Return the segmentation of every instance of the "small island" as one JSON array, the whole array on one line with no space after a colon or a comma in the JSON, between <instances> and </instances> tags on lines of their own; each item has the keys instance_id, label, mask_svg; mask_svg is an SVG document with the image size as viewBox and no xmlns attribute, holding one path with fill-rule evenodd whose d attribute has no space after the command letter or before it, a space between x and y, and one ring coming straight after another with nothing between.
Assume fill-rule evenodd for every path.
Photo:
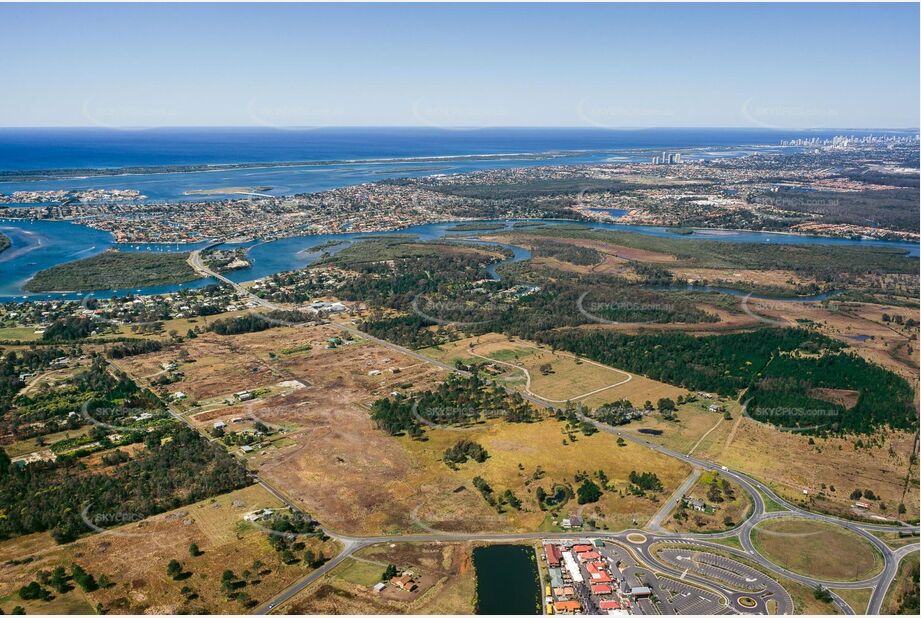
<instances>
[{"instance_id":1,"label":"small island","mask_svg":"<svg viewBox=\"0 0 921 618\"><path fill-rule=\"evenodd\" d=\"M475 222L463 223L457 224L447 230L451 232L476 231L492 231L506 228L505 223L485 222Z\"/></svg>"},{"instance_id":2,"label":"small island","mask_svg":"<svg viewBox=\"0 0 921 618\"><path fill-rule=\"evenodd\" d=\"M10 238L0 232L0 254L11 246Z\"/></svg>"},{"instance_id":3,"label":"small island","mask_svg":"<svg viewBox=\"0 0 921 618\"><path fill-rule=\"evenodd\" d=\"M126 252L111 250L95 256L62 264L40 271L24 285L24 289L29 292L79 292L133 288L183 283L201 278L188 262L189 252Z\"/></svg>"}]
</instances>

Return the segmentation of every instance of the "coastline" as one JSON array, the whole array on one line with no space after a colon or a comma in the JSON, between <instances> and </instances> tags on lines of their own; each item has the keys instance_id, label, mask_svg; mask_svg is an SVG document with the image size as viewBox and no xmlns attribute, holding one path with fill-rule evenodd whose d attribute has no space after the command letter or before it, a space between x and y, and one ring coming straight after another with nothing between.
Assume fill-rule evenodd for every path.
<instances>
[{"instance_id":1,"label":"coastline","mask_svg":"<svg viewBox=\"0 0 921 618\"><path fill-rule=\"evenodd\" d=\"M307 161L251 162L220 164L163 165L114 168L88 168L29 170L10 170L0 172L0 185L7 182L26 182L48 180L79 180L91 178L140 176L170 174L176 174L283 168L412 163L467 161L535 160L561 158L589 153L603 154L616 151L586 149L578 150L531 152L500 154L481 154L355 159L340 159Z\"/></svg>"},{"instance_id":2,"label":"coastline","mask_svg":"<svg viewBox=\"0 0 921 618\"><path fill-rule=\"evenodd\" d=\"M369 165L482 162L493 161L551 161L589 155L605 156L624 155L649 155L665 147L683 151L689 160L700 158L736 158L749 156L763 150L789 150L797 147L780 145L773 143L758 143L754 142L711 147L695 145L639 145L602 148L574 148L541 150L504 153L481 153L434 155L277 161L257 162L168 164L110 167L103 166L91 167L30 169L10 169L0 171L0 188L6 183L78 180L87 180L95 178L128 178L138 176L155 176L237 171L242 170L259 170ZM622 160L614 161L604 160L610 163L636 163L625 156ZM726 155L720 149L724 149L731 154Z\"/></svg>"},{"instance_id":3,"label":"coastline","mask_svg":"<svg viewBox=\"0 0 921 618\"><path fill-rule=\"evenodd\" d=\"M833 244L837 242L845 246L861 247L863 243L873 243L869 247L875 246L900 250L908 258L917 258L917 245L903 241L875 240L858 240L783 232L767 232L739 229L717 228L681 228L693 230L691 235L670 232L670 228L665 226L634 226L638 229L613 229L605 227L593 227L598 230L607 230L651 236L664 235L681 240L694 240L714 242L736 242L760 244L769 243L771 240L738 240L702 235L707 232L718 231L730 234L756 234L803 240L800 242L786 242L782 244L813 244L825 241ZM544 219L448 219L396 227L388 227L373 231L328 233L310 233L281 237L270 240L250 240L246 243L241 243L248 252L258 247L277 242L291 241L300 238L306 239L328 236L354 235L358 238L373 238L378 235L420 228L420 232L434 227L438 233L462 239L466 236L475 237L482 232L461 232L451 234L448 227L457 223L502 222L506 228L487 232L515 231L514 223L529 222L551 225L582 224L588 229L592 226L605 226L613 224L591 220L550 218ZM60 297L70 295L92 295L95 291L57 291L27 292L20 287L0 295L0 302L22 302L52 300L68 300ZM128 246L152 245L165 248L160 250L165 253L179 253L194 250L195 246L205 246L216 243L231 244L217 239L187 243L112 243L110 250ZM173 291L159 285L113 290L97 290L105 293L151 295L166 293ZM78 260L68 260L51 264L30 273L24 281L30 280L40 271ZM197 279L175 285L177 289L204 283L206 279ZM282 272L304 267L293 262L271 272ZM111 239L111 233L69 221L55 223L66 223L86 227L96 232L105 232ZM259 279L272 273L255 272L246 281ZM292 256L303 257L305 249L293 251ZM615 224L626 228L635 227L630 224ZM4 254L14 253L18 250L13 247ZM357 238L348 238L342 242L353 242ZM145 252L141 249L126 252ZM245 268L235 272L245 272ZM155 250L147 253L159 252Z\"/></svg>"},{"instance_id":4,"label":"coastline","mask_svg":"<svg viewBox=\"0 0 921 618\"><path fill-rule=\"evenodd\" d=\"M535 221L553 223L612 224L636 228L637 231L623 230L644 235L643 228L653 228L684 237L689 240L716 240L712 238L695 238L695 233L722 232L742 234L761 234L800 238L807 240L829 240L859 243L863 242L905 244L921 244L921 232L914 240L901 240L866 237L856 239L851 236L810 234L779 230L760 230L740 228L655 225L640 223L622 222L615 219L607 220L589 218L583 219L544 218L544 219L504 219L500 221L515 222ZM223 244L243 245L251 242L255 246L281 240L294 238L355 233L362 234L375 234L399 231L421 225L436 225L456 223L496 222L500 219L474 219L468 218L442 219L358 232L347 231L304 233L262 238L247 238L235 243L235 239L222 240L214 237L182 242L149 240L125 241L115 241L112 232L70 219L41 219L7 218L0 217L0 223L24 223L34 221L43 221L63 223L86 227L112 236L113 245L130 246L150 245L157 246L179 246L178 252L198 244L219 242ZM690 230L692 234L682 233L675 230Z\"/></svg>"}]
</instances>

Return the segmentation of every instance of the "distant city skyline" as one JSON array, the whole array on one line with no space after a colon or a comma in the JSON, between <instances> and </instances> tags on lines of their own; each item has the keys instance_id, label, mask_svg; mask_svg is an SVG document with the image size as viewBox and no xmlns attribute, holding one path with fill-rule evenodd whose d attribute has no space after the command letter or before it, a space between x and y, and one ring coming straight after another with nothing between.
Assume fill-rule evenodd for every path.
<instances>
[{"instance_id":1,"label":"distant city skyline","mask_svg":"<svg viewBox=\"0 0 921 618\"><path fill-rule=\"evenodd\" d=\"M798 129L919 128L919 4L841 4L338 4L334 5L276 4L1 4L0 77L6 90L0 100L0 126L11 127L318 126L643 128L648 127L722 127Z\"/></svg>"}]
</instances>

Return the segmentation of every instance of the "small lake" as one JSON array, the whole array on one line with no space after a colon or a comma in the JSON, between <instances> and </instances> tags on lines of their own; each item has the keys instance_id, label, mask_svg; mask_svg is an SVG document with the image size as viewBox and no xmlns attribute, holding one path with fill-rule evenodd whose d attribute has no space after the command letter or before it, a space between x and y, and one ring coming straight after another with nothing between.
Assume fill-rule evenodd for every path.
<instances>
[{"instance_id":1,"label":"small lake","mask_svg":"<svg viewBox=\"0 0 921 618\"><path fill-rule=\"evenodd\" d=\"M477 602L476 613L483 615L541 615L541 594L536 553L533 547L522 545L491 545L473 549L473 563L475 568L477 585Z\"/></svg>"}]
</instances>

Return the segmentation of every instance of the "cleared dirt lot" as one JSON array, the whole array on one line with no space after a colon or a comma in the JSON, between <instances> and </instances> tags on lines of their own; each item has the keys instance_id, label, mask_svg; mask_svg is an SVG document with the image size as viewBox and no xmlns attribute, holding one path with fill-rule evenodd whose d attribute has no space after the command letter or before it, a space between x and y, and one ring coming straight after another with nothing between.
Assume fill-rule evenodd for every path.
<instances>
[{"instance_id":1,"label":"cleared dirt lot","mask_svg":"<svg viewBox=\"0 0 921 618\"><path fill-rule=\"evenodd\" d=\"M292 601L287 610L292 613L317 614L474 614L475 575L471 559L472 545L467 543L393 543L372 546L364 549L312 585ZM395 564L400 570L410 569L421 581L419 591L406 593L389 586L381 593L375 593L372 588L388 564Z\"/></svg>"},{"instance_id":2,"label":"cleared dirt lot","mask_svg":"<svg viewBox=\"0 0 921 618\"><path fill-rule=\"evenodd\" d=\"M260 378L210 390L221 393L202 408L189 408L190 418L206 427L217 419L228 421L228 430L245 429L252 421L230 424L232 417L252 417L285 431L247 458L247 464L332 530L362 534L424 530L429 525L440 529L469 531L534 530L546 525L549 518L531 495L532 476L540 465L544 469L541 482L549 493L555 484L573 484L577 471L604 469L616 489L606 493L601 502L586 509L607 526L622 527L655 511L658 505L650 499L621 495L631 470L657 472L666 488L676 486L687 473L686 467L633 445L618 448L613 437L604 433L571 441L562 424L552 420L530 424L510 424L499 420L475 426L472 432L429 429L426 442L390 436L373 426L367 409L371 402L394 393L433 388L447 377L448 371L362 339L328 348L328 340L342 333L332 325L278 329L228 338L239 358L266 368L266 374L284 381L268 383ZM444 451L462 437L478 440L493 455L485 464L465 465L453 471L442 460ZM522 510L497 513L472 486L472 477L479 475L495 485L497 491L512 490L525 504ZM227 406L221 402L232 391L256 389L256 399ZM202 348L195 339L186 347L191 361L182 366L194 367L199 361L193 355ZM155 366L161 359L133 357L133 366ZM170 387L183 388L185 380ZM304 387L289 387L295 381Z\"/></svg>"},{"instance_id":3,"label":"cleared dirt lot","mask_svg":"<svg viewBox=\"0 0 921 618\"><path fill-rule=\"evenodd\" d=\"M273 372L267 364L248 350L246 336L223 336L212 333L205 333L194 339L183 342L180 347L169 348L155 353L121 359L114 363L132 375L141 378L151 378L163 372L163 365L176 361L179 370L186 376L180 381L166 386L165 391L171 394L181 391L192 401L205 400L244 390L266 386L285 379L283 375ZM188 353L188 360L181 360L180 348Z\"/></svg>"}]
</instances>

